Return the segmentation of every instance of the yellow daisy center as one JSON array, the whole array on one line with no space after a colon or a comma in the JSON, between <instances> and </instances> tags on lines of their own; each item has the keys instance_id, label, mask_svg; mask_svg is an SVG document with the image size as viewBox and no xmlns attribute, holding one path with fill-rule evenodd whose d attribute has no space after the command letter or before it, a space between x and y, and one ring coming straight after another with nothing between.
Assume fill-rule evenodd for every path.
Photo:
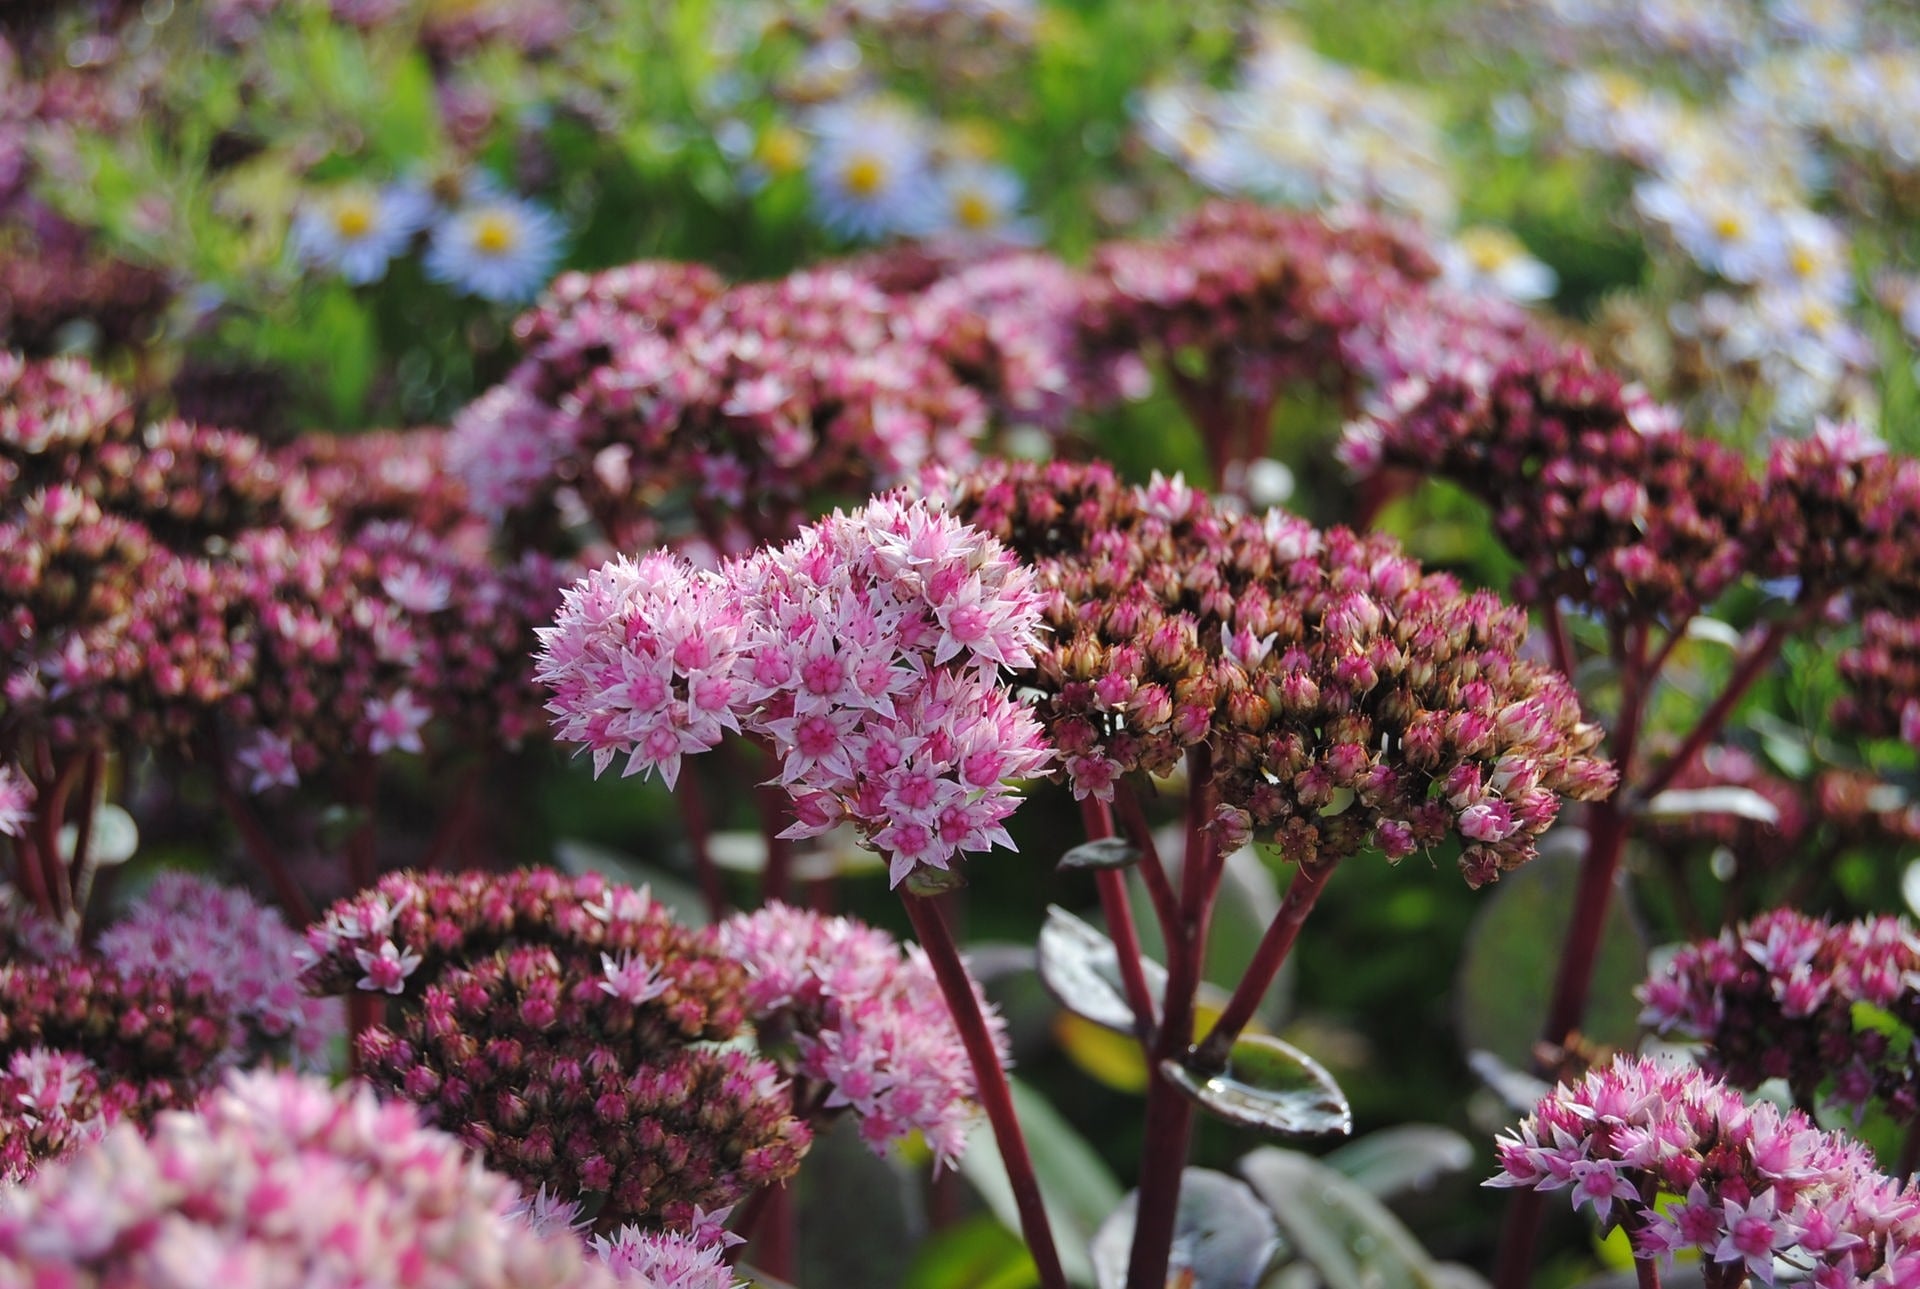
<instances>
[{"instance_id":1,"label":"yellow daisy center","mask_svg":"<svg viewBox=\"0 0 1920 1289\"><path fill-rule=\"evenodd\" d=\"M793 173L805 163L807 148L806 139L797 130L775 125L761 137L757 150L759 160L769 172L777 176Z\"/></svg>"},{"instance_id":2,"label":"yellow daisy center","mask_svg":"<svg viewBox=\"0 0 1920 1289\"><path fill-rule=\"evenodd\" d=\"M995 209L992 202L984 195L976 191L963 191L956 195L953 204L953 212L956 222L963 228L976 231L987 229L995 223Z\"/></svg>"},{"instance_id":3,"label":"yellow daisy center","mask_svg":"<svg viewBox=\"0 0 1920 1289\"><path fill-rule=\"evenodd\" d=\"M859 154L849 160L843 169L843 179L849 194L859 198L869 198L875 196L882 188L886 179L886 168L882 159L871 154Z\"/></svg>"},{"instance_id":4,"label":"yellow daisy center","mask_svg":"<svg viewBox=\"0 0 1920 1289\"><path fill-rule=\"evenodd\" d=\"M1812 276L1819 266L1819 257L1806 247L1795 247L1789 255L1790 264L1795 274L1803 278Z\"/></svg>"},{"instance_id":5,"label":"yellow daisy center","mask_svg":"<svg viewBox=\"0 0 1920 1289\"><path fill-rule=\"evenodd\" d=\"M490 256L499 256L509 253L518 242L518 228L514 221L505 215L497 212L488 212L478 215L474 221L472 241L474 248L479 253Z\"/></svg>"},{"instance_id":6,"label":"yellow daisy center","mask_svg":"<svg viewBox=\"0 0 1920 1289\"><path fill-rule=\"evenodd\" d=\"M1722 239L1729 240L1736 238L1744 231L1744 221L1738 216L1732 213L1725 213L1716 218L1713 225L1715 233Z\"/></svg>"},{"instance_id":7,"label":"yellow daisy center","mask_svg":"<svg viewBox=\"0 0 1920 1289\"><path fill-rule=\"evenodd\" d=\"M360 240L371 232L375 223L375 210L372 202L364 197L348 197L337 200L333 208L333 220L337 234L344 240Z\"/></svg>"}]
</instances>

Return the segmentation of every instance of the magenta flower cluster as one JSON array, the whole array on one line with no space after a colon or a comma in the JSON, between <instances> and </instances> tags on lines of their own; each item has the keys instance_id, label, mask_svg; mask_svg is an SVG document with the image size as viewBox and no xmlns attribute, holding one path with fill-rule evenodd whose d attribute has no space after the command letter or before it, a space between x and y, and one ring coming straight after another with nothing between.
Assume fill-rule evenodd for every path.
<instances>
[{"instance_id":1,"label":"magenta flower cluster","mask_svg":"<svg viewBox=\"0 0 1920 1289\"><path fill-rule=\"evenodd\" d=\"M30 1179L41 1163L63 1158L95 1140L133 1108L137 1093L131 1082L102 1080L96 1067L82 1055L37 1047L14 1051L0 1077L0 1188Z\"/></svg>"},{"instance_id":2,"label":"magenta flower cluster","mask_svg":"<svg viewBox=\"0 0 1920 1289\"><path fill-rule=\"evenodd\" d=\"M776 1066L736 1046L715 1046L736 1036L746 1018L744 969L721 952L712 934L681 927L643 891L533 869L505 874L389 875L309 928L309 986L321 993L364 993L390 1000L388 1021L359 1035L362 1076L415 1103L528 1190L568 1203L588 1202L603 1233L628 1222L685 1229L698 1216L793 1174L811 1139L806 1125L793 1116L791 1093Z\"/></svg>"},{"instance_id":3,"label":"magenta flower cluster","mask_svg":"<svg viewBox=\"0 0 1920 1289\"><path fill-rule=\"evenodd\" d=\"M857 921L774 904L756 912L734 916L719 929L722 949L748 968L747 1000L764 1047L794 1046L792 1072L804 1087L818 1087L823 1109L847 1108L857 1119L863 1138L877 1151L917 1131L923 1134L939 1165L957 1161L978 1118L975 1075L924 950ZM1005 1061L1004 1023L983 998L981 1002Z\"/></svg>"},{"instance_id":4,"label":"magenta flower cluster","mask_svg":"<svg viewBox=\"0 0 1920 1289\"><path fill-rule=\"evenodd\" d=\"M1763 1103L1748 1105L1736 1091L1697 1069L1669 1069L1643 1059L1622 1058L1550 1093L1526 1120L1496 1143L1501 1171L1488 1185L1571 1191L1575 1208L1591 1208L1604 1227L1624 1226L1639 1258L1655 1261L1681 1250L1697 1250L1707 1264L1710 1284L1739 1284L1748 1276L1773 1285L1778 1263L1797 1269L1822 1289L1912 1285L1920 1274L1920 1192L1880 1172L1869 1149L1851 1139L1817 1129L1804 1115ZM1656 1203L1661 1194L1680 1197L1671 1205Z\"/></svg>"},{"instance_id":5,"label":"magenta flower cluster","mask_svg":"<svg viewBox=\"0 0 1920 1289\"><path fill-rule=\"evenodd\" d=\"M234 1075L195 1111L166 1112L147 1137L125 1124L66 1163L50 1166L0 1208L0 1282L79 1288L136 1284L161 1289L223 1283L271 1289L319 1284L408 1284L450 1289L596 1289L619 1282L571 1235L542 1235L512 1213L517 1197L511 1182L480 1167L454 1137L425 1126L413 1106L379 1103L369 1090L336 1091L315 1080L265 1072Z\"/></svg>"},{"instance_id":6,"label":"magenta flower cluster","mask_svg":"<svg viewBox=\"0 0 1920 1289\"><path fill-rule=\"evenodd\" d=\"M845 820L888 857L894 885L916 869L946 869L958 853L1012 845L1001 824L1018 802L1007 782L1044 770L1050 755L1033 718L997 681L1000 669L1029 667L1036 650L1039 601L1031 576L999 543L924 503L884 498L817 522L788 543L704 572L667 552L607 565L569 589L555 626L542 630L538 678L552 688L558 738L591 748L598 771L624 752L629 773L659 769L671 783L682 755L714 746L726 731L739 730L771 745L798 819L785 836L814 836Z\"/></svg>"},{"instance_id":7,"label":"magenta flower cluster","mask_svg":"<svg viewBox=\"0 0 1920 1289\"><path fill-rule=\"evenodd\" d=\"M1789 909L1778 909L1685 948L1637 990L1644 1007L1641 1020L1660 1033L1705 1040L1702 1066L1737 1087L1752 1089L1769 1079L1784 1079L1802 1104L1811 1106L1823 1088L1834 1103L1857 1112L1876 1102L1903 1123L1920 1114L1920 1075L1910 1041L1900 1041L1888 1030L1920 1024L1920 941L1904 919L1877 917L1836 924ZM1899 1025L1875 1024L1868 1018L1876 1014Z\"/></svg>"}]
</instances>

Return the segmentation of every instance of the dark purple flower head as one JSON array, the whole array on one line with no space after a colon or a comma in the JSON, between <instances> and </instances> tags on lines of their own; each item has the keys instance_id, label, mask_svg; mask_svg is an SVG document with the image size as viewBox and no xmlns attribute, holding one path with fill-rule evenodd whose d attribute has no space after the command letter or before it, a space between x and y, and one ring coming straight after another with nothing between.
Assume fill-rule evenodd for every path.
<instances>
[{"instance_id":1,"label":"dark purple flower head","mask_svg":"<svg viewBox=\"0 0 1920 1289\"><path fill-rule=\"evenodd\" d=\"M1346 396L1358 391L1343 347L1346 335L1357 330L1378 330L1381 320L1439 273L1416 231L1364 214L1337 217L1219 201L1204 208L1163 240L1108 243L1097 250L1080 320L1083 342L1094 354L1143 353L1168 364L1176 377L1193 357L1200 359L1205 375L1193 379L1216 401L1250 401L1265 407L1286 384L1306 383Z\"/></svg>"},{"instance_id":2,"label":"dark purple flower head","mask_svg":"<svg viewBox=\"0 0 1920 1289\"><path fill-rule=\"evenodd\" d=\"M959 516L983 527L1032 560L1051 636L1032 667L1014 673L1058 749L1076 795L1107 796L1116 777L1135 770L1166 774L1189 749L1207 745L1229 832L1269 835L1301 862L1333 861L1373 843L1394 859L1460 835L1462 871L1476 886L1529 859L1564 795L1591 800L1612 790L1614 771L1594 754L1602 733L1585 719L1567 680L1521 656L1527 617L1489 593L1467 593L1449 577L1426 574L1388 538L1315 528L1279 511L1251 517L1222 508L1177 478L1127 488L1105 467L995 465L934 489Z\"/></svg>"},{"instance_id":3,"label":"dark purple flower head","mask_svg":"<svg viewBox=\"0 0 1920 1289\"><path fill-rule=\"evenodd\" d=\"M1843 593L1860 609L1883 608L1907 617L1920 612L1920 461L1891 454L1883 442L1856 424L1822 422L1807 440L1779 439L1769 461L1765 519L1775 575L1799 577L1805 598Z\"/></svg>"},{"instance_id":4,"label":"dark purple flower head","mask_svg":"<svg viewBox=\"0 0 1920 1289\"><path fill-rule=\"evenodd\" d=\"M1685 621L1756 564L1753 551L1762 503L1761 488L1738 451L1680 430L1676 416L1597 364L1581 349L1544 343L1494 366L1470 359L1399 384L1348 429L1341 455L1363 477L1396 465L1453 482L1487 504L1499 539L1522 565L1513 592L1522 600L1565 599L1616 619L1632 617Z\"/></svg>"},{"instance_id":5,"label":"dark purple flower head","mask_svg":"<svg viewBox=\"0 0 1920 1289\"><path fill-rule=\"evenodd\" d=\"M642 891L538 870L507 874L389 875L372 890L339 905L309 932L311 988L328 993L362 992L391 997L390 1022L362 1035L360 1053L367 1078L415 1102L532 1192L543 1187L562 1198L604 1197L595 1219L603 1231L633 1220L677 1225L794 1173L810 1139L776 1067L742 1050L701 1045L734 1037L745 1019L745 969L719 952L712 934L680 927Z\"/></svg>"},{"instance_id":6,"label":"dark purple flower head","mask_svg":"<svg viewBox=\"0 0 1920 1289\"><path fill-rule=\"evenodd\" d=\"M1862 618L1859 642L1842 654L1838 666L1847 691L1835 704L1834 717L1838 725L1870 738L1898 738L1920 749L1920 615L1900 615L1877 609Z\"/></svg>"}]
</instances>

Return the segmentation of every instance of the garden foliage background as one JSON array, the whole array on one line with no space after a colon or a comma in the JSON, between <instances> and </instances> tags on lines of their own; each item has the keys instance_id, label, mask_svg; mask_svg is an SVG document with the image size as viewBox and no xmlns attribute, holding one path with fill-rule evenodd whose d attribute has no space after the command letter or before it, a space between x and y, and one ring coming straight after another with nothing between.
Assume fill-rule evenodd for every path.
<instances>
[{"instance_id":1,"label":"garden foliage background","mask_svg":"<svg viewBox=\"0 0 1920 1289\"><path fill-rule=\"evenodd\" d=\"M1408 4L967 0L148 0L0 1L0 333L25 356L82 355L148 419L174 415L283 443L414 426L464 426L525 353L514 322L555 274L653 260L695 261L741 283L873 252L906 280L917 263L1028 247L1083 266L1104 242L1162 235L1214 196L1326 211L1371 205L1431 244L1444 282L1500 311L1519 303L1682 412L1690 429L1757 456L1831 418L1861 422L1899 452L1919 452L1920 24L1905 4L1856 0L1423 0ZM1458 880L1451 851L1345 865L1258 1020L1325 1064L1351 1099L1359 1153L1343 1157L1436 1259L1489 1269L1504 1197L1478 1189L1513 1110L1499 1088L1531 1066L1575 884L1576 856L1550 837L1538 862L1478 891ZM1845 687L1833 637L1796 639L1754 691L1710 774L1746 793L1660 821L1628 852L1626 896L1606 932L1585 1039L1633 1047L1650 952L1782 898L1840 917L1902 910L1913 897L1913 736L1860 737L1830 715ZM378 753L377 868L417 863L458 810L457 862L487 869L546 862L641 882L696 921L705 917L679 808L659 781L600 781L530 722L517 746L486 752L398 710ZM1019 849L968 863L962 939L1005 1017L1043 1177L1068 1178L1066 1205L1089 1230L1135 1179L1146 1068L1131 1046L1058 1008L1030 969L1047 904L1094 910L1090 880L1052 866L1080 826L1067 793L1037 790L1009 825ZM1018 1239L960 1182L901 1188L920 1161L884 1161L823 1141L803 1174L795 1281L806 1286L1032 1284ZM1269 449L1226 484L1324 525L1370 518L1429 566L1504 591L1519 569L1467 492L1433 480L1377 504L1335 456L1353 399L1302 382L1278 399ZM1064 416L996 415L987 441L1013 455L1104 456L1128 478L1222 483L1176 391L1186 352L1119 373L1120 395ZM162 775L134 742L117 748L102 792L139 837L136 858L101 875L98 908L124 903L165 869L200 870L271 892L201 762ZM304 789L250 748L262 819L318 906L351 890L345 857L367 822L365 799ZM1648 721L1676 742L1728 674L1734 643L1792 589L1741 587L1678 643ZM1207 975L1225 999L1280 897L1287 857L1259 846L1230 866ZM749 899L768 850L738 779L699 767L730 893ZM905 933L878 858L849 849L800 874L822 903ZM1628 1265L1582 1218L1556 1212L1537 1284L1576 1284ZM1856 769L1876 824L1782 837L1782 808L1836 821L1809 786L1826 767ZM444 462L341 448L345 498L377 470L395 493L427 493ZM1575 620L1589 707L1615 701L1599 623ZM1203 1122L1195 1162L1228 1169L1254 1142L1242 1128ZM826 489L798 500L813 513L864 499ZM1872 1117L1858 1131L1885 1154L1898 1133Z\"/></svg>"}]
</instances>

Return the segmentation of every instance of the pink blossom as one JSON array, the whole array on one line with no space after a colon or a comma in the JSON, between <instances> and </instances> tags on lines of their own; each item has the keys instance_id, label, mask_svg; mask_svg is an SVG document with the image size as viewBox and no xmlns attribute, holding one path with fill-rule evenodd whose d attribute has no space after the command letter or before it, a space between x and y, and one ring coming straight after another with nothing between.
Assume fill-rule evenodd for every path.
<instances>
[{"instance_id":1,"label":"pink blossom","mask_svg":"<svg viewBox=\"0 0 1920 1289\"><path fill-rule=\"evenodd\" d=\"M26 824L32 820L36 794L32 784L16 766L0 764L0 835L19 837L23 835Z\"/></svg>"},{"instance_id":2,"label":"pink blossom","mask_svg":"<svg viewBox=\"0 0 1920 1289\"><path fill-rule=\"evenodd\" d=\"M249 791L257 794L275 787L297 787L300 781L297 759L291 741L272 731L263 729L256 732L246 746L237 753L235 759L242 768L251 773L248 782Z\"/></svg>"},{"instance_id":3,"label":"pink blossom","mask_svg":"<svg viewBox=\"0 0 1920 1289\"><path fill-rule=\"evenodd\" d=\"M431 714L431 709L418 701L408 688L400 688L388 698L369 699L365 709L365 718L369 727L367 748L375 756L394 750L418 754L425 752L421 732Z\"/></svg>"}]
</instances>

